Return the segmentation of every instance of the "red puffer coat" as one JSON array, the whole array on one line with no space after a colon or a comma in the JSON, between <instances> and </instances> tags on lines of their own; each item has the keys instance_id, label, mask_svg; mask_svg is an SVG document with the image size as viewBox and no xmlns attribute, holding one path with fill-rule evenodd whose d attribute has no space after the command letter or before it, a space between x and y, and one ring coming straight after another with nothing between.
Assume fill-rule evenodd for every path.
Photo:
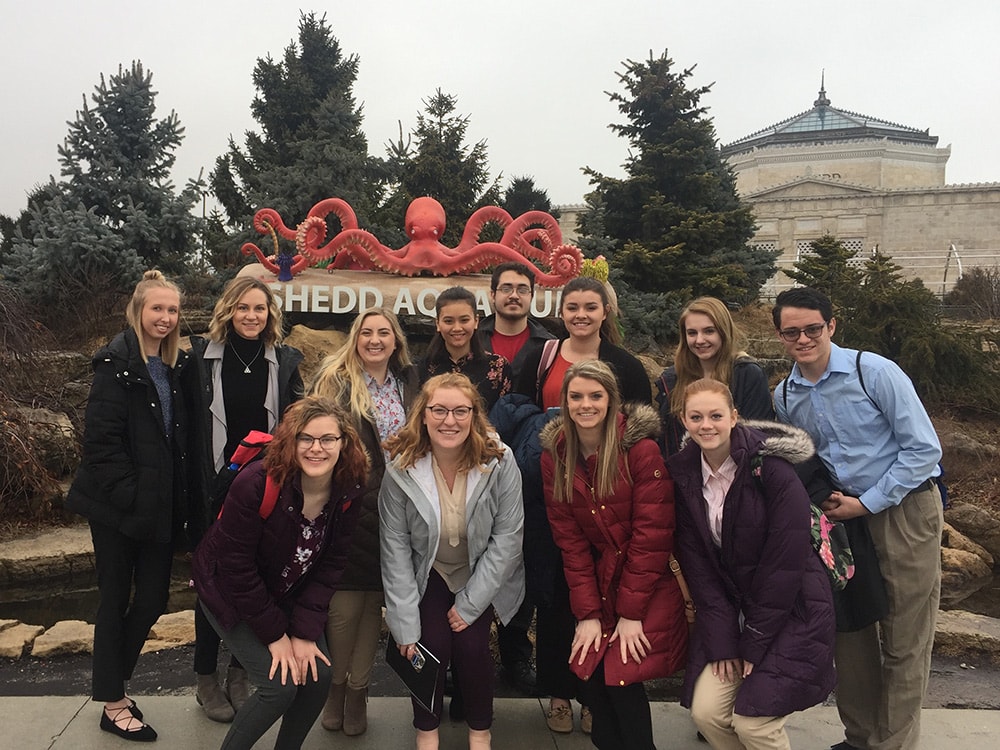
<instances>
[{"instance_id":1,"label":"red puffer coat","mask_svg":"<svg viewBox=\"0 0 1000 750\"><path fill-rule=\"evenodd\" d=\"M621 472L612 495L594 500L588 479L594 472L594 457L577 466L570 503L552 500L554 469L553 451L564 451L563 418L554 419L540 434L543 447L542 466L548 515L554 538L561 549L573 613L577 620L600 618L604 635L599 652L589 651L583 665L573 662L572 669L581 679L588 680L604 657L619 617L641 621L652 648L641 663L620 661L617 641L612 647L612 657L603 662L607 685L623 685L668 676L684 665L688 631L681 592L667 565L673 548L674 522L673 486L654 439L659 427L658 414L649 406L633 405L625 415L619 415L619 432L624 452L619 461Z\"/></svg>"}]
</instances>

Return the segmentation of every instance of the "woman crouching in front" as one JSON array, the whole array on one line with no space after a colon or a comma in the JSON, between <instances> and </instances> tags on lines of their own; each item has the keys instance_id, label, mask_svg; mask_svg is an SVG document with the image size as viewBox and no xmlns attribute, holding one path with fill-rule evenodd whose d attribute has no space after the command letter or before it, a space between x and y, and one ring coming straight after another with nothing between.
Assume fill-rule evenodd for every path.
<instances>
[{"instance_id":1,"label":"woman crouching in front","mask_svg":"<svg viewBox=\"0 0 1000 750\"><path fill-rule=\"evenodd\" d=\"M411 660L418 641L441 661L432 713L413 700L417 749L437 750L446 667L452 661L465 704L470 749L485 750L491 743L494 666L489 646L493 610L504 624L515 615L525 593L522 554L523 513L520 472L510 449L501 442L487 421L479 392L465 374L447 373L429 378L417 397L404 428L384 443L393 460L384 473L379 499L381 534L381 563L386 606L386 621L402 655Z\"/></svg>"},{"instance_id":2,"label":"woman crouching in front","mask_svg":"<svg viewBox=\"0 0 1000 750\"><path fill-rule=\"evenodd\" d=\"M677 491L677 555L698 608L681 702L690 708L697 727L715 750L787 750L790 746L784 726L788 714L821 703L831 692L835 679L833 664L835 625L831 588L826 571L812 547L810 499L790 462L802 462L814 452L810 439L803 431L786 425L757 424L768 432L738 422L730 389L714 379L698 379L685 388L681 416L691 439L681 451L667 459Z\"/></svg>"},{"instance_id":3,"label":"woman crouching in front","mask_svg":"<svg viewBox=\"0 0 1000 750\"><path fill-rule=\"evenodd\" d=\"M208 620L246 669L256 690L237 713L221 747L226 750L249 749L278 719L282 721L275 747L282 750L299 749L323 706L330 683L329 654L324 633L329 603L345 565L349 539L358 514L355 500L362 492L369 462L354 427L341 408L325 398L309 397L288 408L262 461L247 466L235 478L219 516L196 551L193 561L194 584Z\"/></svg>"},{"instance_id":4,"label":"woman crouching in front","mask_svg":"<svg viewBox=\"0 0 1000 750\"><path fill-rule=\"evenodd\" d=\"M688 636L682 593L667 564L673 548L674 516L673 489L655 440L660 420L651 406L632 404L622 411L618 381L610 367L598 359L571 364L566 373L561 390L561 416L542 429L542 469L548 516L554 538L561 550L572 610L577 622L570 653L570 666L584 684L580 695L594 716L591 738L595 747L606 749L653 750L652 719L643 680L669 676L683 664Z\"/></svg>"}]
</instances>

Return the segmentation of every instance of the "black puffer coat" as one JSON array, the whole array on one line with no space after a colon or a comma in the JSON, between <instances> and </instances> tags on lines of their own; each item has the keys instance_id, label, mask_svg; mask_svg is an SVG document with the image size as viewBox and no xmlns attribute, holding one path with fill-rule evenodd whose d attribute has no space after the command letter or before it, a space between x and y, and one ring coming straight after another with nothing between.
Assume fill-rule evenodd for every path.
<instances>
[{"instance_id":1,"label":"black puffer coat","mask_svg":"<svg viewBox=\"0 0 1000 750\"><path fill-rule=\"evenodd\" d=\"M198 428L200 386L197 368L191 367L189 354L181 352L170 374L173 397L173 435L167 438L159 395L142 358L136 333L128 328L93 356L94 377L86 410L83 459L67 497L66 507L94 521L117 529L129 538L189 545L191 539L199 539L207 520L199 459L203 436Z\"/></svg>"},{"instance_id":2,"label":"black puffer coat","mask_svg":"<svg viewBox=\"0 0 1000 750\"><path fill-rule=\"evenodd\" d=\"M372 418L357 419L355 424L370 459L370 468L364 492L357 502L359 506L357 524L352 535L345 569L338 585L338 590L369 591L382 591L380 556L378 497L385 469L385 456L380 444L377 427ZM411 365L395 375L402 391L401 395L404 411L408 414L412 402L420 388L417 370ZM344 408L349 409L349 403L343 403ZM345 399L349 400L349 393L345 393Z\"/></svg>"}]
</instances>

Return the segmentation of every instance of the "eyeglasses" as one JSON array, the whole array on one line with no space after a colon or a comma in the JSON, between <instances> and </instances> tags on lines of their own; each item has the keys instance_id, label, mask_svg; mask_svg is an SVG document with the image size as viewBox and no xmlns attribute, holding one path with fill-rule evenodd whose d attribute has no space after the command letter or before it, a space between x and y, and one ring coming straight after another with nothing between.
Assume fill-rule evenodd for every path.
<instances>
[{"instance_id":1,"label":"eyeglasses","mask_svg":"<svg viewBox=\"0 0 1000 750\"><path fill-rule=\"evenodd\" d=\"M436 420L443 421L449 414L453 415L456 421L464 421L470 417L473 411L472 406L459 406L450 409L439 405L427 406L426 408Z\"/></svg>"},{"instance_id":2,"label":"eyeglasses","mask_svg":"<svg viewBox=\"0 0 1000 750\"><path fill-rule=\"evenodd\" d=\"M525 284L514 285L509 283L505 283L498 286L495 291L499 292L502 294L509 295L516 291L519 296L528 296L532 294L532 289L529 285Z\"/></svg>"},{"instance_id":3,"label":"eyeglasses","mask_svg":"<svg viewBox=\"0 0 1000 750\"><path fill-rule=\"evenodd\" d=\"M784 340L791 343L798 341L803 332L809 339L816 339L820 337L828 324L824 323L822 324L814 324L801 328L792 328L782 329L778 332L780 337Z\"/></svg>"},{"instance_id":4,"label":"eyeglasses","mask_svg":"<svg viewBox=\"0 0 1000 750\"><path fill-rule=\"evenodd\" d=\"M300 433L296 438L297 444L300 449L308 450L312 448L317 441L324 450L330 450L336 445L338 441L342 440L343 436L329 435L324 435L320 437L314 437L304 433Z\"/></svg>"}]
</instances>

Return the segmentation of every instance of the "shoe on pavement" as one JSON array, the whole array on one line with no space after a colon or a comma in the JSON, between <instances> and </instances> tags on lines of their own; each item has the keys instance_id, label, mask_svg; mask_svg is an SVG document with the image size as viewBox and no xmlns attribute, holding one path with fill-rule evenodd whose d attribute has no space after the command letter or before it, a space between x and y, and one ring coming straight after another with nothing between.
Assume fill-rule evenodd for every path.
<instances>
[{"instance_id":1,"label":"shoe on pavement","mask_svg":"<svg viewBox=\"0 0 1000 750\"><path fill-rule=\"evenodd\" d=\"M582 732L587 735L590 735L592 731L592 726L593 720L591 710L586 706L581 706L581 719L580 724Z\"/></svg>"},{"instance_id":2,"label":"shoe on pavement","mask_svg":"<svg viewBox=\"0 0 1000 750\"><path fill-rule=\"evenodd\" d=\"M573 713L571 707L563 705L550 707L546 713L546 722L549 729L554 732L561 733L571 733L573 730Z\"/></svg>"}]
</instances>

